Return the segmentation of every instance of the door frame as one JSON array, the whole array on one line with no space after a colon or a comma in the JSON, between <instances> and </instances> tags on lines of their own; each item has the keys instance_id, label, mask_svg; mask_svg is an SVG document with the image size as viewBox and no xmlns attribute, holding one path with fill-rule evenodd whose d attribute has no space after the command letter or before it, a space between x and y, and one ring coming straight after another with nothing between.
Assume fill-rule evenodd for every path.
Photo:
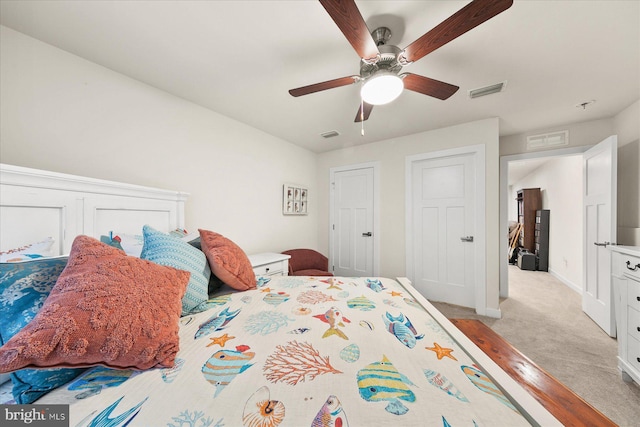
<instances>
[{"instance_id":1,"label":"door frame","mask_svg":"<svg viewBox=\"0 0 640 427\"><path fill-rule=\"evenodd\" d=\"M335 240L333 226L335 223L334 209L335 205L335 173L372 168L373 170L373 267L373 276L379 276L380 254L380 199L379 195L380 189L380 161L375 161L329 168L329 229L329 262L333 265L335 250Z\"/></svg>"},{"instance_id":2,"label":"door frame","mask_svg":"<svg viewBox=\"0 0 640 427\"><path fill-rule=\"evenodd\" d=\"M475 272L476 276L475 285L475 309L477 314L496 317L496 313L487 313L486 300L486 201L485 144L474 145L407 156L405 160L405 226L406 274L413 280L414 265L413 260L413 202L412 198L413 184L412 172L413 164L424 160L432 160L449 157L467 156L471 155L475 164L475 174L474 181L475 185L474 200L476 213L474 223L474 259L476 266Z\"/></svg>"},{"instance_id":3,"label":"door frame","mask_svg":"<svg viewBox=\"0 0 640 427\"><path fill-rule=\"evenodd\" d=\"M509 294L508 273L508 205L509 192L508 185L508 166L511 161L523 160L549 157L547 158L576 155L583 155L591 146L579 146L568 148L533 152L502 156L500 158L499 187L499 258L500 275L499 294L500 298L508 298Z\"/></svg>"}]
</instances>

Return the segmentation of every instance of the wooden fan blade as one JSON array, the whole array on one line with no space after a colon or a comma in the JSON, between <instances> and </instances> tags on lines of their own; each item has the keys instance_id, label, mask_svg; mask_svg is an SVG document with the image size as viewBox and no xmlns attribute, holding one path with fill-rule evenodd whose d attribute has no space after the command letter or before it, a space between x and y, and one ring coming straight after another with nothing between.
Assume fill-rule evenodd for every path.
<instances>
[{"instance_id":1,"label":"wooden fan blade","mask_svg":"<svg viewBox=\"0 0 640 427\"><path fill-rule=\"evenodd\" d=\"M416 61L428 54L502 12L509 8L513 4L513 0L474 0L434 28L406 47L403 56L407 61L412 62Z\"/></svg>"},{"instance_id":2,"label":"wooden fan blade","mask_svg":"<svg viewBox=\"0 0 640 427\"><path fill-rule=\"evenodd\" d=\"M352 84L359 80L359 76L349 76L310 85L294 89L289 90L289 92L292 96L296 97L313 93L329 89L335 88Z\"/></svg>"},{"instance_id":3,"label":"wooden fan blade","mask_svg":"<svg viewBox=\"0 0 640 427\"><path fill-rule=\"evenodd\" d=\"M372 37L368 28L354 1L355 0L319 0L322 5L352 46L353 48L362 59L369 60L375 59L379 52L376 44Z\"/></svg>"},{"instance_id":4,"label":"wooden fan blade","mask_svg":"<svg viewBox=\"0 0 640 427\"><path fill-rule=\"evenodd\" d=\"M459 87L445 82L410 73L403 73L403 82L405 89L417 92L443 100L447 99L458 91Z\"/></svg>"},{"instance_id":5,"label":"wooden fan blade","mask_svg":"<svg viewBox=\"0 0 640 427\"><path fill-rule=\"evenodd\" d=\"M365 102L361 103L356 116L354 122L358 123L359 122L366 121L369 117L373 108L373 105ZM363 108L364 105L364 110Z\"/></svg>"}]
</instances>

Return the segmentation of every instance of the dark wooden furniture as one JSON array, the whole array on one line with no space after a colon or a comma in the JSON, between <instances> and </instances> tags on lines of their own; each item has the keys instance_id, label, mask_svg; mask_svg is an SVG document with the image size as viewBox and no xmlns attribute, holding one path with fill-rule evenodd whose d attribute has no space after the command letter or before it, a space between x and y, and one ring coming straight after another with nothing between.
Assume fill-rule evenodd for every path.
<instances>
[{"instance_id":1,"label":"dark wooden furniture","mask_svg":"<svg viewBox=\"0 0 640 427\"><path fill-rule=\"evenodd\" d=\"M550 210L536 210L535 227L535 245L536 269L540 271L548 271L549 247L549 232Z\"/></svg>"},{"instance_id":2,"label":"dark wooden furniture","mask_svg":"<svg viewBox=\"0 0 640 427\"><path fill-rule=\"evenodd\" d=\"M592 426L601 426L614 427L616 424L576 394L538 366L485 324L478 320L462 319L449 319L459 329L510 376L516 381L565 426L587 427Z\"/></svg>"},{"instance_id":3,"label":"dark wooden furniture","mask_svg":"<svg viewBox=\"0 0 640 427\"><path fill-rule=\"evenodd\" d=\"M536 211L542 209L542 200L540 188L530 188L526 189L517 190L517 196L518 222L524 225L523 226L520 236L520 246L532 253L535 251L535 221Z\"/></svg>"}]
</instances>

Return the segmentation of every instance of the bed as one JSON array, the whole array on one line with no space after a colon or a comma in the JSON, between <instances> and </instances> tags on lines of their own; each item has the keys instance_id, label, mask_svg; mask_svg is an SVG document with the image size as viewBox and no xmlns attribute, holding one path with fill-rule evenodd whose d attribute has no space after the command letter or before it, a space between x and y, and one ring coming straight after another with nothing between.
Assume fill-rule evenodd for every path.
<instances>
[{"instance_id":1,"label":"bed","mask_svg":"<svg viewBox=\"0 0 640 427\"><path fill-rule=\"evenodd\" d=\"M0 351L0 370L9 371L20 365L58 385L34 398L33 404L69 404L69 425L192 426L342 426L387 425L420 426L561 425L558 421L412 287L406 278L351 277L246 277L245 254L229 240L210 230L171 236L175 230L184 230L184 209L188 194L129 185L0 164L0 249L17 248L46 236L55 237L47 257L15 264L58 263L50 294L31 308L36 318L11 335L1 331L4 346ZM142 252L137 258L112 244L115 235L150 235L180 251L186 243L202 253L207 265L190 275ZM32 338L51 325L76 324L106 329L106 338L95 332L56 338L56 349L30 351L42 343ZM202 270L211 272L204 297L201 293L185 303L193 278ZM17 305L26 290L0 297L1 316L21 317L7 302ZM118 347L112 339L117 331L120 342L129 342L129 347ZM129 359L125 353L133 347L141 351ZM222 279L222 287L212 286L213 278ZM54 313L56 304L69 307ZM13 378L3 389L16 387ZM93 316L87 320L81 315L89 310ZM14 268L5 263L4 274Z\"/></svg>"}]
</instances>

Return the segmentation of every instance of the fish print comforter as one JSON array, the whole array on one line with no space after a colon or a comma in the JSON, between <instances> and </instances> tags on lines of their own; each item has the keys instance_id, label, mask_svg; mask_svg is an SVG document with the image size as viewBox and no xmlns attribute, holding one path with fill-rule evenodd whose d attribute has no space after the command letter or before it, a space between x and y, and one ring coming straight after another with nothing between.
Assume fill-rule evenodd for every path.
<instances>
[{"instance_id":1,"label":"fish print comforter","mask_svg":"<svg viewBox=\"0 0 640 427\"><path fill-rule=\"evenodd\" d=\"M464 427L529 424L504 394L398 282L385 278L299 277L258 278L258 289L219 296L208 301L209 310L181 318L180 347L174 368L142 371L93 368L71 382L43 397L38 403L70 403L71 426L135 426L200 427L243 426L260 427L293 426L333 427L362 426L440 426Z\"/></svg>"}]
</instances>

